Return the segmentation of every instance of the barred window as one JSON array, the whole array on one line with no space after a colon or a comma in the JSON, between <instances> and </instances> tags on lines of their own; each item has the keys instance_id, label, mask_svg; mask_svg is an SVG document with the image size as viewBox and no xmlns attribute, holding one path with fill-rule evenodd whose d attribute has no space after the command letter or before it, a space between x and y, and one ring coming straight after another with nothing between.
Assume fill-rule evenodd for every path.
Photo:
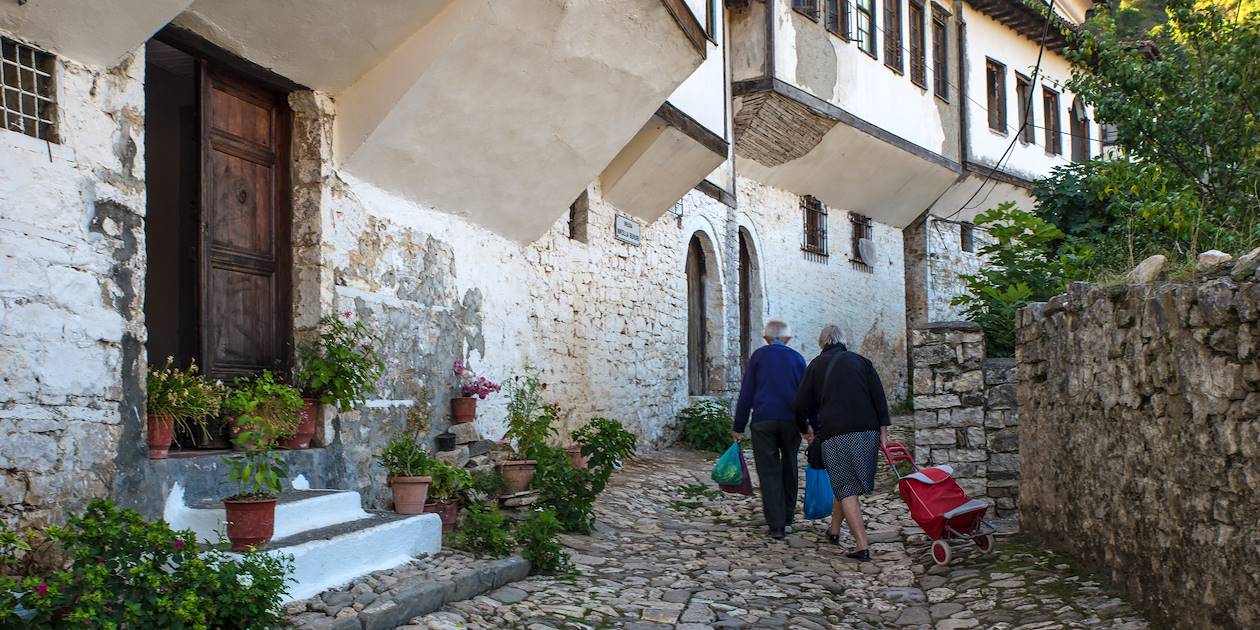
<instances>
[{"instance_id":1,"label":"barred window","mask_svg":"<svg viewBox=\"0 0 1260 630\"><path fill-rule=\"evenodd\" d=\"M964 252L971 253L975 253L974 230L974 225L968 222L960 223L960 236L961 248Z\"/></svg>"},{"instance_id":2,"label":"barred window","mask_svg":"<svg viewBox=\"0 0 1260 630\"><path fill-rule=\"evenodd\" d=\"M806 196L801 199L801 206L803 213L803 240L802 249L806 254L807 258L824 262L828 256L827 235L827 210L822 202L811 196Z\"/></svg>"},{"instance_id":3,"label":"barred window","mask_svg":"<svg viewBox=\"0 0 1260 630\"><path fill-rule=\"evenodd\" d=\"M949 96L949 83L948 60L947 26L948 14L939 5L934 4L932 13L933 77L935 95L948 102Z\"/></svg>"},{"instance_id":4,"label":"barred window","mask_svg":"<svg viewBox=\"0 0 1260 630\"><path fill-rule=\"evenodd\" d=\"M921 87L926 88L926 55L925 32L925 12L923 3L916 0L909 0L909 41L910 63L910 77L912 82Z\"/></svg>"},{"instance_id":5,"label":"barred window","mask_svg":"<svg viewBox=\"0 0 1260 630\"><path fill-rule=\"evenodd\" d=\"M903 0L885 0L884 21L885 38L884 43L884 61L888 67L899 73L903 72L902 51L902 33L901 4Z\"/></svg>"},{"instance_id":6,"label":"barred window","mask_svg":"<svg viewBox=\"0 0 1260 630\"><path fill-rule=\"evenodd\" d=\"M818 0L792 0L792 9L808 17L813 20L817 20L819 12Z\"/></svg>"},{"instance_id":7,"label":"barred window","mask_svg":"<svg viewBox=\"0 0 1260 630\"><path fill-rule=\"evenodd\" d=\"M850 217L852 232L852 248L851 261L854 268L862 271L869 272L873 271L874 255L872 222L870 218L856 213L850 213Z\"/></svg>"},{"instance_id":8,"label":"barred window","mask_svg":"<svg viewBox=\"0 0 1260 630\"><path fill-rule=\"evenodd\" d=\"M54 56L6 38L0 38L0 115L5 128L50 142L57 142L55 94L53 82Z\"/></svg>"},{"instance_id":9,"label":"barred window","mask_svg":"<svg viewBox=\"0 0 1260 630\"><path fill-rule=\"evenodd\" d=\"M828 31L846 40L850 39L849 24L849 0L827 0L826 7L826 27Z\"/></svg>"}]
</instances>

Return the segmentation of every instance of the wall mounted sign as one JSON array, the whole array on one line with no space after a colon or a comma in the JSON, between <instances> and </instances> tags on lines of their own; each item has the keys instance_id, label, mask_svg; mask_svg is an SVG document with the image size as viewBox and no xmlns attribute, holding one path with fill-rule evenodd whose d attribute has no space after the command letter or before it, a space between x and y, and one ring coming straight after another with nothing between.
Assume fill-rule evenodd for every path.
<instances>
[{"instance_id":1,"label":"wall mounted sign","mask_svg":"<svg viewBox=\"0 0 1260 630\"><path fill-rule=\"evenodd\" d=\"M637 246L641 243L641 228L639 223L631 218L620 215L616 215L615 220L615 236L617 240Z\"/></svg>"}]
</instances>

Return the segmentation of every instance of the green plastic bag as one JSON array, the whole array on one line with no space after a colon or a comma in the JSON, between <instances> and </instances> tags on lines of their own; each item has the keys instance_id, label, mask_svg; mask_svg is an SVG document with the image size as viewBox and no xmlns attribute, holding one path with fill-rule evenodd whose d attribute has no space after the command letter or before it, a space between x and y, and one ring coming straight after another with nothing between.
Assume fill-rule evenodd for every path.
<instances>
[{"instance_id":1,"label":"green plastic bag","mask_svg":"<svg viewBox=\"0 0 1260 630\"><path fill-rule=\"evenodd\" d=\"M743 472L741 465L742 455L739 443L733 443L717 461L711 472L711 478L720 485L734 485L741 484Z\"/></svg>"}]
</instances>

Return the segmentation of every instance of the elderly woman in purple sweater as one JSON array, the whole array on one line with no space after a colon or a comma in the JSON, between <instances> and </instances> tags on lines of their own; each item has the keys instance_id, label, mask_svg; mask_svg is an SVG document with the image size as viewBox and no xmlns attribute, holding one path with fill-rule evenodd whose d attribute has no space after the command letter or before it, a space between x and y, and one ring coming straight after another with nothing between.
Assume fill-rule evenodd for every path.
<instances>
[{"instance_id":1,"label":"elderly woman in purple sweater","mask_svg":"<svg viewBox=\"0 0 1260 630\"><path fill-rule=\"evenodd\" d=\"M770 538L784 539L786 526L793 522L798 494L797 456L803 433L808 429L803 422L798 424L793 405L799 385L806 369L806 362L801 354L787 345L792 336L787 322L775 319L767 322L763 335L767 345L756 350L747 363L736 409L732 439L738 442L747 426L751 432L755 464L760 484L764 514L768 525Z\"/></svg>"}]
</instances>

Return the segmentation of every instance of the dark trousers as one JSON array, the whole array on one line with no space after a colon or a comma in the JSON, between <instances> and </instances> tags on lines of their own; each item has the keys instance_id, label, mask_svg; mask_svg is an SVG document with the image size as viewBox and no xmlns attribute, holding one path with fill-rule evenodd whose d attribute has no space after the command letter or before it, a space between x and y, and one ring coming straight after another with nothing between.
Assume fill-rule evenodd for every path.
<instances>
[{"instance_id":1,"label":"dark trousers","mask_svg":"<svg viewBox=\"0 0 1260 630\"><path fill-rule=\"evenodd\" d=\"M761 421L750 425L755 465L760 483L764 514L770 529L779 529L794 520L798 491L798 453L801 437L794 422Z\"/></svg>"}]
</instances>

